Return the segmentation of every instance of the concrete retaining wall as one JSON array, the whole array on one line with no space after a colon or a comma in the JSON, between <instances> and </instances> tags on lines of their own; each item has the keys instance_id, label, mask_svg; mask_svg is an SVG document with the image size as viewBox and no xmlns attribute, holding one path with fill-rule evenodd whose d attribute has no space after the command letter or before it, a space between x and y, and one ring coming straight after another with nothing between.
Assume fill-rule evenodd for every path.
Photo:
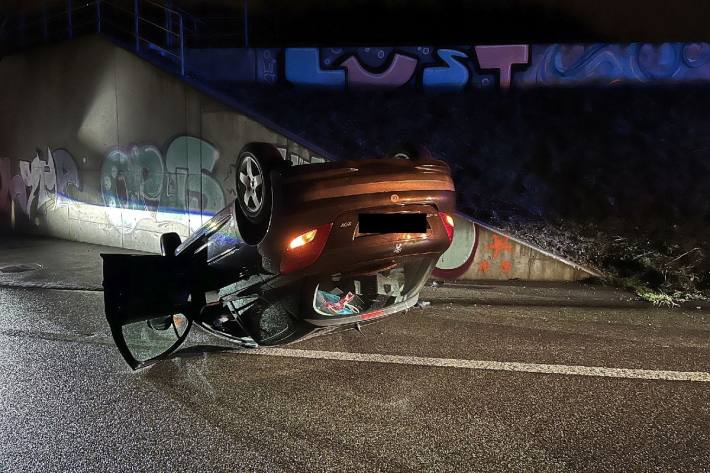
<instances>
[{"instance_id":1,"label":"concrete retaining wall","mask_svg":"<svg viewBox=\"0 0 710 473\"><path fill-rule=\"evenodd\" d=\"M158 252L160 234L173 230L185 237L235 197L235 164L238 151L250 140L274 143L285 157L296 164L324 161L319 155L248 117L191 88L183 82L100 37L86 38L2 59L0 67L0 226L18 231L131 249ZM434 277L457 279L579 280L588 276L590 272L458 215L454 243L439 263Z\"/></svg>"},{"instance_id":2,"label":"concrete retaining wall","mask_svg":"<svg viewBox=\"0 0 710 473\"><path fill-rule=\"evenodd\" d=\"M235 163L238 152L247 141L263 141L275 144L285 157L299 164L323 160L310 150L186 85L177 79L102 38L89 37L4 58L0 66L0 224L22 231L93 243L157 252L160 233L176 231L185 237L235 196Z\"/></svg>"},{"instance_id":3,"label":"concrete retaining wall","mask_svg":"<svg viewBox=\"0 0 710 473\"><path fill-rule=\"evenodd\" d=\"M434 278L472 280L504 280L515 279L535 281L579 281L599 274L551 254L530 244L505 234L494 228L458 213L455 217L455 230L453 243L440 260L433 274Z\"/></svg>"}]
</instances>

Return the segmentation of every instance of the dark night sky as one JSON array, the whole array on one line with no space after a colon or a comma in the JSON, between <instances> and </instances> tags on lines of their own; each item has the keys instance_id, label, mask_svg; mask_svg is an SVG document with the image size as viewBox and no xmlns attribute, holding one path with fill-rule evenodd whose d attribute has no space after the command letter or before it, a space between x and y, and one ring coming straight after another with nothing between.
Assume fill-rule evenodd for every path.
<instances>
[{"instance_id":1,"label":"dark night sky","mask_svg":"<svg viewBox=\"0 0 710 473\"><path fill-rule=\"evenodd\" d=\"M253 28L256 36L265 38L274 33L288 42L301 40L307 43L319 43L324 38L337 38L340 44L375 43L450 43L596 41L649 41L710 39L710 0L499 0L477 1L437 0L405 1L315 1L268 0L260 2L259 8L253 8Z\"/></svg>"},{"instance_id":2,"label":"dark night sky","mask_svg":"<svg viewBox=\"0 0 710 473\"><path fill-rule=\"evenodd\" d=\"M299 45L420 44L426 43L449 44L520 42L609 41L627 41L710 40L710 0L489 0L483 1L437 0L249 0L251 43L257 46ZM220 16L232 16L234 25L241 24L241 0L172 0L190 10ZM0 9L5 11L41 6L44 0L0 0ZM51 3L65 5L67 0L45 0ZM110 0L131 5L133 0Z\"/></svg>"}]
</instances>

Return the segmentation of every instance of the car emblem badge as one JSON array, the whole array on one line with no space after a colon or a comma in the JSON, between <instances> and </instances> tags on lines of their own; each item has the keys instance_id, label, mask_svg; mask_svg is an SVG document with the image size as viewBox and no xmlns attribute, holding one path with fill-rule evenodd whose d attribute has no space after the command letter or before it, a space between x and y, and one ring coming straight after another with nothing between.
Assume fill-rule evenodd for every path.
<instances>
[{"instance_id":1,"label":"car emblem badge","mask_svg":"<svg viewBox=\"0 0 710 473\"><path fill-rule=\"evenodd\" d=\"M399 254L402 252L403 246L401 243L397 243L394 249L394 254Z\"/></svg>"},{"instance_id":2,"label":"car emblem badge","mask_svg":"<svg viewBox=\"0 0 710 473\"><path fill-rule=\"evenodd\" d=\"M400 198L399 197L397 194L392 194L391 197L391 201L395 203L399 201Z\"/></svg>"}]
</instances>

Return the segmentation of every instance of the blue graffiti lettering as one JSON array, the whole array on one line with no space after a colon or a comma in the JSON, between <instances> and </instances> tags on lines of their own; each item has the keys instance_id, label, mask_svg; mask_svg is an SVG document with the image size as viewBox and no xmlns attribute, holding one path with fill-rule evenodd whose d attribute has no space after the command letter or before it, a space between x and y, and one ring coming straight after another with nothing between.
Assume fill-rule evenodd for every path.
<instances>
[{"instance_id":1,"label":"blue graffiti lettering","mask_svg":"<svg viewBox=\"0 0 710 473\"><path fill-rule=\"evenodd\" d=\"M346 75L343 69L323 70L320 65L319 58L319 51L315 48L285 48L285 72L286 80L292 83L304 86L313 86L337 88L341 88L345 87Z\"/></svg>"},{"instance_id":2,"label":"blue graffiti lettering","mask_svg":"<svg viewBox=\"0 0 710 473\"><path fill-rule=\"evenodd\" d=\"M446 89L459 90L465 87L469 79L469 72L465 65L453 58L464 58L468 56L461 51L449 49L441 49L437 51L439 57L446 63L446 67L426 67L423 72L422 83L424 87L434 89Z\"/></svg>"}]
</instances>

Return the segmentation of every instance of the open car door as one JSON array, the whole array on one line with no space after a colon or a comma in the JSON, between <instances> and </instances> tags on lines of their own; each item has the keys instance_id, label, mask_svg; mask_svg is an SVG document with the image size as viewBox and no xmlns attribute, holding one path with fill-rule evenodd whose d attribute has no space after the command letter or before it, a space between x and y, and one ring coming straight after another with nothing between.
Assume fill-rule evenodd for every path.
<instances>
[{"instance_id":1,"label":"open car door","mask_svg":"<svg viewBox=\"0 0 710 473\"><path fill-rule=\"evenodd\" d=\"M192 325L193 309L199 301L192 300L193 272L189 259L152 255L103 254L105 313L115 342L123 357L133 369L138 369L168 356L184 341Z\"/></svg>"}]
</instances>

